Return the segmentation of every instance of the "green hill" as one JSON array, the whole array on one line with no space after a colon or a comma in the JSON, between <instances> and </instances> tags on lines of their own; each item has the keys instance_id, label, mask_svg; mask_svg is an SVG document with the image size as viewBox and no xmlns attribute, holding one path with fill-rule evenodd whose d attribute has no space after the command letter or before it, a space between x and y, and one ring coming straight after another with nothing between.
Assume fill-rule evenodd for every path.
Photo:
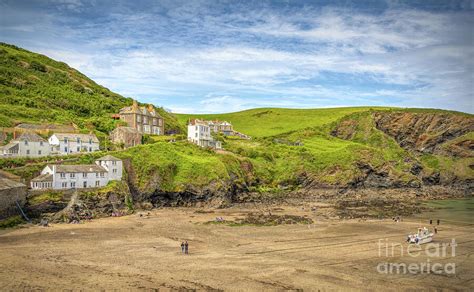
<instances>
[{"instance_id":1,"label":"green hill","mask_svg":"<svg viewBox=\"0 0 474 292\"><path fill-rule=\"evenodd\" d=\"M380 107L350 107L346 108L302 109L262 108L233 113L201 115L181 114L173 115L160 108L160 112L165 118L167 130L172 129L183 131L189 118L219 119L231 122L236 130L251 136L251 141L219 136L223 143L225 151L216 151L200 148L185 141L171 143L161 137L148 144L112 153L126 162L127 182L131 190L137 190L134 200L164 200L178 202L211 200L216 196L231 197L238 193L280 194L296 190L316 190L320 188L420 188L424 186L436 186L469 188L474 181L474 159L473 148L474 116L469 114L433 109L407 109ZM68 65L7 44L0 44L0 126L11 126L19 122L75 123L83 129L94 129L104 134L111 130L116 122L110 119L110 114L131 103L131 99L123 97L99 85ZM47 161L40 158L35 160L29 159L0 159L0 167L13 167L12 172L28 179L38 174ZM105 153L95 153L81 156L69 163L90 162Z\"/></svg>"},{"instance_id":2,"label":"green hill","mask_svg":"<svg viewBox=\"0 0 474 292\"><path fill-rule=\"evenodd\" d=\"M110 113L117 113L119 109L132 104L132 99L121 96L98 84L81 73L64 63L53 60L43 55L38 54L4 43L0 43L0 127L10 127L21 122L41 123L45 122L52 123L69 123L73 122L83 129L93 129L105 133L110 131L115 127L114 122L110 117ZM170 114L161 108L157 108L158 112L165 118L165 130L179 130L180 127L174 116Z\"/></svg>"}]
</instances>

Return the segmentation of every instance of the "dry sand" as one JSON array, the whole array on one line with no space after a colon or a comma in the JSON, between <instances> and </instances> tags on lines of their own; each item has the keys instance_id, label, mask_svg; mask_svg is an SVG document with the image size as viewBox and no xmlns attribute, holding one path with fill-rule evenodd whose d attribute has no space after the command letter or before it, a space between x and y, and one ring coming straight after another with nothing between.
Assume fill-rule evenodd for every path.
<instances>
[{"instance_id":1,"label":"dry sand","mask_svg":"<svg viewBox=\"0 0 474 292\"><path fill-rule=\"evenodd\" d=\"M472 256L474 248L473 225L460 225L442 224L439 228L440 233L435 238L435 243L449 243L454 237L458 244L455 257L450 257L451 246L446 257L429 257L423 252L416 258L406 255L400 256L400 247L396 248L394 256L385 256L385 245L379 257L379 239L384 244L399 243L406 249L405 236L420 225L417 219L407 219L400 223L395 223L390 220L359 221L355 220L347 221L324 220L313 216L312 212L290 207L274 214L310 215L316 220L313 225L285 225L264 227L250 226L233 227L219 224L203 224L221 215L228 220L240 216L248 210L236 209L216 210L212 213L202 214L191 208L164 209L152 211L150 216L141 217L137 214L118 218L105 218L81 224L57 224L47 228L37 226L0 231L0 291L41 289L48 290L80 289L85 290L113 289L126 290L149 289L172 290L179 289L253 291L296 290L345 290L349 288L358 290L457 289L474 290L474 262ZM384 262L407 263L426 263L429 258L430 263L455 263L455 274L385 274L377 272L377 265ZM190 255L182 255L179 246L182 240L188 240L190 247Z\"/></svg>"}]
</instances>

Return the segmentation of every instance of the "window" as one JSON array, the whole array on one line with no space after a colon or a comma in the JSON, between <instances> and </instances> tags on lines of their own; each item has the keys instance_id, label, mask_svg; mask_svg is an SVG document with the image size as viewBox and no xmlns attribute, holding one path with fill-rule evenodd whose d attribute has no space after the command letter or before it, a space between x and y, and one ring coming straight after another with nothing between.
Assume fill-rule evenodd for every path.
<instances>
[{"instance_id":1,"label":"window","mask_svg":"<svg viewBox=\"0 0 474 292\"><path fill-rule=\"evenodd\" d=\"M77 143L80 143L81 142L79 136L77 139Z\"/></svg>"},{"instance_id":2,"label":"window","mask_svg":"<svg viewBox=\"0 0 474 292\"><path fill-rule=\"evenodd\" d=\"M112 161L112 165L116 165L116 161Z\"/></svg>"},{"instance_id":3,"label":"window","mask_svg":"<svg viewBox=\"0 0 474 292\"><path fill-rule=\"evenodd\" d=\"M103 178L105 174L102 172L100 174L101 179L102 178Z\"/></svg>"},{"instance_id":4,"label":"window","mask_svg":"<svg viewBox=\"0 0 474 292\"><path fill-rule=\"evenodd\" d=\"M83 172L83 178L87 178L87 173L85 172Z\"/></svg>"},{"instance_id":5,"label":"window","mask_svg":"<svg viewBox=\"0 0 474 292\"><path fill-rule=\"evenodd\" d=\"M67 182L62 182L61 186L62 184L62 188L67 188Z\"/></svg>"},{"instance_id":6,"label":"window","mask_svg":"<svg viewBox=\"0 0 474 292\"><path fill-rule=\"evenodd\" d=\"M95 185L96 187L100 186L100 181L96 181Z\"/></svg>"},{"instance_id":7,"label":"window","mask_svg":"<svg viewBox=\"0 0 474 292\"><path fill-rule=\"evenodd\" d=\"M64 173L60 173L60 177L62 178L66 178L66 174Z\"/></svg>"},{"instance_id":8,"label":"window","mask_svg":"<svg viewBox=\"0 0 474 292\"><path fill-rule=\"evenodd\" d=\"M157 119L155 118L153 118L153 125L156 125L157 123Z\"/></svg>"},{"instance_id":9,"label":"window","mask_svg":"<svg viewBox=\"0 0 474 292\"><path fill-rule=\"evenodd\" d=\"M40 141L40 146L43 146L43 141Z\"/></svg>"},{"instance_id":10,"label":"window","mask_svg":"<svg viewBox=\"0 0 474 292\"><path fill-rule=\"evenodd\" d=\"M92 144L92 140L93 139L89 138L89 144Z\"/></svg>"},{"instance_id":11,"label":"window","mask_svg":"<svg viewBox=\"0 0 474 292\"><path fill-rule=\"evenodd\" d=\"M68 152L68 148L66 146L64 149L64 152L68 153L66 152Z\"/></svg>"},{"instance_id":12,"label":"window","mask_svg":"<svg viewBox=\"0 0 474 292\"><path fill-rule=\"evenodd\" d=\"M137 115L137 122L141 122L141 116L139 115Z\"/></svg>"},{"instance_id":13,"label":"window","mask_svg":"<svg viewBox=\"0 0 474 292\"><path fill-rule=\"evenodd\" d=\"M28 145L28 141L25 140L24 143L26 145Z\"/></svg>"},{"instance_id":14,"label":"window","mask_svg":"<svg viewBox=\"0 0 474 292\"><path fill-rule=\"evenodd\" d=\"M147 117L144 117L143 119L143 123L146 124L148 123L148 121Z\"/></svg>"},{"instance_id":15,"label":"window","mask_svg":"<svg viewBox=\"0 0 474 292\"><path fill-rule=\"evenodd\" d=\"M71 182L70 185L71 188L75 188L75 182Z\"/></svg>"},{"instance_id":16,"label":"window","mask_svg":"<svg viewBox=\"0 0 474 292\"><path fill-rule=\"evenodd\" d=\"M66 136L64 139L64 143L68 143L68 140Z\"/></svg>"},{"instance_id":17,"label":"window","mask_svg":"<svg viewBox=\"0 0 474 292\"><path fill-rule=\"evenodd\" d=\"M89 152L92 152L92 147L89 147Z\"/></svg>"},{"instance_id":18,"label":"window","mask_svg":"<svg viewBox=\"0 0 474 292\"><path fill-rule=\"evenodd\" d=\"M27 150L26 153L28 156L30 154L30 150Z\"/></svg>"},{"instance_id":19,"label":"window","mask_svg":"<svg viewBox=\"0 0 474 292\"><path fill-rule=\"evenodd\" d=\"M198 130L198 126L195 126L195 130L197 131Z\"/></svg>"},{"instance_id":20,"label":"window","mask_svg":"<svg viewBox=\"0 0 474 292\"><path fill-rule=\"evenodd\" d=\"M87 188L87 183L85 180L83 183L83 187L86 188Z\"/></svg>"},{"instance_id":21,"label":"window","mask_svg":"<svg viewBox=\"0 0 474 292\"><path fill-rule=\"evenodd\" d=\"M198 137L198 133L196 131L195 135L196 139Z\"/></svg>"},{"instance_id":22,"label":"window","mask_svg":"<svg viewBox=\"0 0 474 292\"><path fill-rule=\"evenodd\" d=\"M96 173L96 177L99 177L99 173Z\"/></svg>"},{"instance_id":23,"label":"window","mask_svg":"<svg viewBox=\"0 0 474 292\"><path fill-rule=\"evenodd\" d=\"M38 155L41 155L42 153L42 151L40 149L38 152Z\"/></svg>"},{"instance_id":24,"label":"window","mask_svg":"<svg viewBox=\"0 0 474 292\"><path fill-rule=\"evenodd\" d=\"M77 147L77 152L80 152L80 147Z\"/></svg>"},{"instance_id":25,"label":"window","mask_svg":"<svg viewBox=\"0 0 474 292\"><path fill-rule=\"evenodd\" d=\"M70 173L70 178L75 178L75 173Z\"/></svg>"},{"instance_id":26,"label":"window","mask_svg":"<svg viewBox=\"0 0 474 292\"><path fill-rule=\"evenodd\" d=\"M117 173L117 169L113 169L113 173Z\"/></svg>"}]
</instances>

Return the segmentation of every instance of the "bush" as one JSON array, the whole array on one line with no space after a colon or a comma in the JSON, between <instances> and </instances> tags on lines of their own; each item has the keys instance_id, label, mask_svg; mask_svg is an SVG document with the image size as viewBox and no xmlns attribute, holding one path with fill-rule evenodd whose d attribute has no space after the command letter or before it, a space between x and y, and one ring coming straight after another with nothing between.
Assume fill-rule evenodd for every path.
<instances>
[{"instance_id":1,"label":"bush","mask_svg":"<svg viewBox=\"0 0 474 292\"><path fill-rule=\"evenodd\" d=\"M42 72L47 72L47 70L46 66L36 61L32 61L30 65L30 67L34 70Z\"/></svg>"}]
</instances>

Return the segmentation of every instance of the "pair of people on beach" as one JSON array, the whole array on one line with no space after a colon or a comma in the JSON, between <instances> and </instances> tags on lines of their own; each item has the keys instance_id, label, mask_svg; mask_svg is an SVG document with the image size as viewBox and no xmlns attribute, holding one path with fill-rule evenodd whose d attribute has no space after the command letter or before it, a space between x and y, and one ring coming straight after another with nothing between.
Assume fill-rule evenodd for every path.
<instances>
[{"instance_id":1,"label":"pair of people on beach","mask_svg":"<svg viewBox=\"0 0 474 292\"><path fill-rule=\"evenodd\" d=\"M181 249L182 253L187 254L188 254L188 242L186 241L184 242L182 242L181 245Z\"/></svg>"}]
</instances>

